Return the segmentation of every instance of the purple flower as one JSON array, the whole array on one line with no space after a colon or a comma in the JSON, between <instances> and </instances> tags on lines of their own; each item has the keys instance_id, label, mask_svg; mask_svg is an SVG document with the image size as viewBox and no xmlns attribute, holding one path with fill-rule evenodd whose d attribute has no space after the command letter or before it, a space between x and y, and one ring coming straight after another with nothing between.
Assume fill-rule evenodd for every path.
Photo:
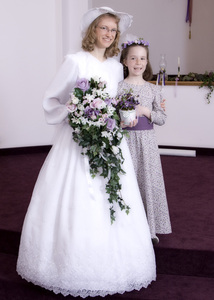
<instances>
[{"instance_id":1,"label":"purple flower","mask_svg":"<svg viewBox=\"0 0 214 300\"><path fill-rule=\"evenodd\" d=\"M99 110L94 110L93 108L87 107L84 112L87 117L90 118L96 118L99 114L100 113Z\"/></svg>"},{"instance_id":2,"label":"purple flower","mask_svg":"<svg viewBox=\"0 0 214 300\"><path fill-rule=\"evenodd\" d=\"M106 88L107 82L105 81L100 81L98 85L98 87L102 89L102 88Z\"/></svg>"},{"instance_id":3,"label":"purple flower","mask_svg":"<svg viewBox=\"0 0 214 300\"><path fill-rule=\"evenodd\" d=\"M82 79L77 80L76 85L76 87L80 89L84 92L89 89L90 85L88 80L84 78L80 78Z\"/></svg>"},{"instance_id":4,"label":"purple flower","mask_svg":"<svg viewBox=\"0 0 214 300\"><path fill-rule=\"evenodd\" d=\"M67 108L70 113L72 113L77 110L77 106L74 104L71 104L67 105Z\"/></svg>"},{"instance_id":5,"label":"purple flower","mask_svg":"<svg viewBox=\"0 0 214 300\"><path fill-rule=\"evenodd\" d=\"M110 98L106 98L104 101L106 104L108 106L112 104L112 99Z\"/></svg>"},{"instance_id":6,"label":"purple flower","mask_svg":"<svg viewBox=\"0 0 214 300\"><path fill-rule=\"evenodd\" d=\"M115 129L116 123L115 119L108 118L107 121L107 129L111 131L113 131L114 127Z\"/></svg>"},{"instance_id":7,"label":"purple flower","mask_svg":"<svg viewBox=\"0 0 214 300\"><path fill-rule=\"evenodd\" d=\"M105 106L106 108L106 103L101 99L99 98L97 98L93 100L94 101L90 103L90 107L92 108L103 109Z\"/></svg>"},{"instance_id":8,"label":"purple flower","mask_svg":"<svg viewBox=\"0 0 214 300\"><path fill-rule=\"evenodd\" d=\"M93 113L94 110L92 108L88 107L87 106L84 112L87 117L90 117Z\"/></svg>"}]
</instances>

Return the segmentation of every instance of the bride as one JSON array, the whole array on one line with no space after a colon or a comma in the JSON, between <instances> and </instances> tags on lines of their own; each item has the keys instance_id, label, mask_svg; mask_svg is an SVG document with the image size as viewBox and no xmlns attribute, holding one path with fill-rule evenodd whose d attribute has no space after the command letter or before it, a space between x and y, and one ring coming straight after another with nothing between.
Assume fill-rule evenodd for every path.
<instances>
[{"instance_id":1,"label":"bride","mask_svg":"<svg viewBox=\"0 0 214 300\"><path fill-rule=\"evenodd\" d=\"M43 103L46 119L49 124L58 124L60 130L38 176L23 226L17 264L17 273L26 280L56 293L81 297L110 295L147 287L156 277L156 269L155 258L151 238L130 155L125 139L122 140L121 147L124 159L123 169L127 173L120 175L121 191L125 202L131 209L128 215L116 204L115 209L116 220L111 224L109 213L109 205L105 188L105 181L101 176L91 177L87 156L82 155L80 146L73 139L72 134L73 130L68 122L68 112L66 103L77 79L83 77L89 79L96 75L107 82L107 91L112 97L116 95L118 82L122 80L122 65L112 57L119 53L118 44L120 35L131 25L132 17L125 13L120 13L106 7L90 9L83 17L81 27L83 35L82 50L74 54L67 55L62 65L46 92Z\"/></svg>"}]
</instances>

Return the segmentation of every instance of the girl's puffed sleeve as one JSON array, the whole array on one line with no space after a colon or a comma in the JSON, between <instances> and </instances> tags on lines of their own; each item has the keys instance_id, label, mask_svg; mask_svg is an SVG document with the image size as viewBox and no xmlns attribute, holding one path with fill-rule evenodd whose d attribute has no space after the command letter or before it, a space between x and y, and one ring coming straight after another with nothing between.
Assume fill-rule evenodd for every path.
<instances>
[{"instance_id":1,"label":"girl's puffed sleeve","mask_svg":"<svg viewBox=\"0 0 214 300\"><path fill-rule=\"evenodd\" d=\"M45 113L45 117L48 124L58 124L62 122L66 118L68 114L66 104L69 99L69 94L72 90L78 77L78 66L75 59L75 54L66 56L59 70L45 93L43 101L43 106Z\"/></svg>"},{"instance_id":2,"label":"girl's puffed sleeve","mask_svg":"<svg viewBox=\"0 0 214 300\"><path fill-rule=\"evenodd\" d=\"M167 117L165 112L164 111L161 106L161 101L162 103L163 98L162 94L161 89L160 87L156 87L155 85L151 85L153 90L154 95L153 108L151 114L151 122L152 122L157 125L164 125Z\"/></svg>"}]
</instances>

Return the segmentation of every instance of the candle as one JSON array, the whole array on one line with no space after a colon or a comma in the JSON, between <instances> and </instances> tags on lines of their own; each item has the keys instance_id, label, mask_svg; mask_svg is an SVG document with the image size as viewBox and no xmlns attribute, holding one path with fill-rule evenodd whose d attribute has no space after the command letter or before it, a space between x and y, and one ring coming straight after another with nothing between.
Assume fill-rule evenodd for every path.
<instances>
[{"instance_id":1,"label":"candle","mask_svg":"<svg viewBox=\"0 0 214 300\"><path fill-rule=\"evenodd\" d=\"M163 71L162 78L162 88L165 84L165 71Z\"/></svg>"},{"instance_id":2,"label":"candle","mask_svg":"<svg viewBox=\"0 0 214 300\"><path fill-rule=\"evenodd\" d=\"M159 74L158 72L157 77L156 85L158 85L159 81Z\"/></svg>"},{"instance_id":3,"label":"candle","mask_svg":"<svg viewBox=\"0 0 214 300\"><path fill-rule=\"evenodd\" d=\"M175 82L175 87L174 94L176 98L177 96L177 87L179 79L180 78L176 77Z\"/></svg>"},{"instance_id":4,"label":"candle","mask_svg":"<svg viewBox=\"0 0 214 300\"><path fill-rule=\"evenodd\" d=\"M178 57L178 79L180 76L180 57Z\"/></svg>"}]
</instances>

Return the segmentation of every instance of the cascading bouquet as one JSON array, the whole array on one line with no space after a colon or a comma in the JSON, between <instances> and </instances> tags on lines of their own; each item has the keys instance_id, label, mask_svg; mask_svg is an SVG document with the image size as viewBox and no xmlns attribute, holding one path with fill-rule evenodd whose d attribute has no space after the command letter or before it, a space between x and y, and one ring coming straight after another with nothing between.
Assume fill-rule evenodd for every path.
<instances>
[{"instance_id":1,"label":"cascading bouquet","mask_svg":"<svg viewBox=\"0 0 214 300\"><path fill-rule=\"evenodd\" d=\"M125 210L128 215L130 207L126 205L121 195L120 174L126 174L122 167L124 160L120 146L124 133L120 125L120 119L117 113L116 108L118 100L114 98L110 98L106 90L106 82L100 80L100 78L92 78L89 80L83 78L78 80L74 89L70 94L70 98L67 104L69 123L73 130L73 138L82 148L82 154L88 156L90 169L90 173L93 179L98 174L107 179L106 187L106 191L110 205L110 212L111 224L115 219L115 215L114 204L116 201L119 205L121 210Z\"/></svg>"}]
</instances>

